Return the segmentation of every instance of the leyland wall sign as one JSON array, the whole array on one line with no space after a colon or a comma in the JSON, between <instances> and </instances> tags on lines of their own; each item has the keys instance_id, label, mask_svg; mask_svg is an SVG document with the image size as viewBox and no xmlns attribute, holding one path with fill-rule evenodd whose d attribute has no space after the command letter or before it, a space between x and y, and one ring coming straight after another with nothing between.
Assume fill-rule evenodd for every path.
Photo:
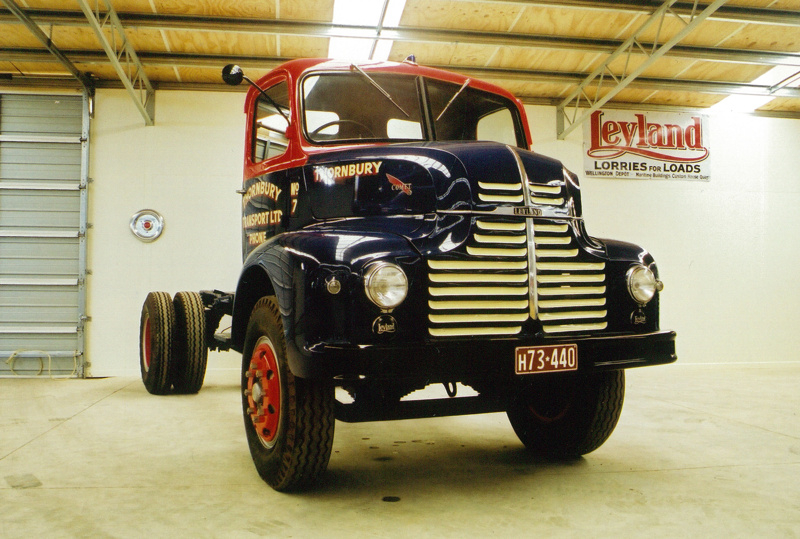
<instances>
[{"instance_id":1,"label":"leyland wall sign","mask_svg":"<svg viewBox=\"0 0 800 539\"><path fill-rule=\"evenodd\" d=\"M699 114L642 112L597 110L593 113L589 122L584 123L584 151L585 175L589 177L633 179L650 179L708 181L710 177L709 148L709 133L707 117Z\"/></svg>"}]
</instances>

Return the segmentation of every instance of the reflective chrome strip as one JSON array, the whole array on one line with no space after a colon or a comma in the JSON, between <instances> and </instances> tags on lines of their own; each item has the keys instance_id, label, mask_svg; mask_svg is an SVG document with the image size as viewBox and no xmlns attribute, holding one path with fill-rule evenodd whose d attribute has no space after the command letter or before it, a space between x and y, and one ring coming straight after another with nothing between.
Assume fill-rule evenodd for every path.
<instances>
[{"instance_id":1,"label":"reflective chrome strip","mask_svg":"<svg viewBox=\"0 0 800 539\"><path fill-rule=\"evenodd\" d=\"M568 229L568 225L566 224L555 225L547 224L534 224L534 228L535 232L565 233Z\"/></svg>"},{"instance_id":2,"label":"reflective chrome strip","mask_svg":"<svg viewBox=\"0 0 800 539\"><path fill-rule=\"evenodd\" d=\"M490 222L478 220L476 222L478 228L483 230L506 231L524 231L526 227L524 222L517 222L513 223L503 222Z\"/></svg>"},{"instance_id":3,"label":"reflective chrome strip","mask_svg":"<svg viewBox=\"0 0 800 539\"><path fill-rule=\"evenodd\" d=\"M554 198L554 199L538 197L530 197L530 201L535 204L546 205L561 206L564 202L564 198Z\"/></svg>"},{"instance_id":4,"label":"reflective chrome strip","mask_svg":"<svg viewBox=\"0 0 800 539\"><path fill-rule=\"evenodd\" d=\"M467 253L471 255L482 256L494 256L503 257L507 256L512 257L525 257L528 253L528 249L523 248L521 249L488 248L475 247L467 246Z\"/></svg>"},{"instance_id":5,"label":"reflective chrome strip","mask_svg":"<svg viewBox=\"0 0 800 539\"><path fill-rule=\"evenodd\" d=\"M437 214L448 215L479 216L511 216L518 217L522 215L551 219L566 220L578 220L582 218L571 215L574 209L572 205L567 205L567 207L546 207L536 208L532 207L525 209L519 206L498 206L490 210L485 210L472 208L465 210L437 210Z\"/></svg>"},{"instance_id":6,"label":"reflective chrome strip","mask_svg":"<svg viewBox=\"0 0 800 539\"><path fill-rule=\"evenodd\" d=\"M596 287L575 287L566 286L562 287L539 287L539 294L543 296L568 295L591 295L604 294L606 290L606 286Z\"/></svg>"},{"instance_id":7,"label":"reflective chrome strip","mask_svg":"<svg viewBox=\"0 0 800 539\"><path fill-rule=\"evenodd\" d=\"M490 322L524 322L528 317L528 313L500 314L430 314L429 318L431 322L438 323Z\"/></svg>"},{"instance_id":8,"label":"reflective chrome strip","mask_svg":"<svg viewBox=\"0 0 800 539\"><path fill-rule=\"evenodd\" d=\"M521 332L521 326L515 326L511 327L475 327L453 328L430 328L429 332L432 336L439 337L458 336L487 335L515 335Z\"/></svg>"},{"instance_id":9,"label":"reflective chrome strip","mask_svg":"<svg viewBox=\"0 0 800 539\"><path fill-rule=\"evenodd\" d=\"M526 236L522 235L515 236L474 234L473 236L476 241L480 243L495 243L524 244L526 241Z\"/></svg>"},{"instance_id":10,"label":"reflective chrome strip","mask_svg":"<svg viewBox=\"0 0 800 539\"><path fill-rule=\"evenodd\" d=\"M453 300L449 301L433 300L429 301L429 308L436 310L455 310L478 309L501 309L505 310L522 309L526 309L530 303L526 300L508 300L498 299L491 301L463 301Z\"/></svg>"},{"instance_id":11,"label":"reflective chrome strip","mask_svg":"<svg viewBox=\"0 0 800 539\"><path fill-rule=\"evenodd\" d=\"M537 236L534 242L538 245L566 245L572 243L572 238L568 236Z\"/></svg>"},{"instance_id":12,"label":"reflective chrome strip","mask_svg":"<svg viewBox=\"0 0 800 539\"><path fill-rule=\"evenodd\" d=\"M533 184L529 184L529 188L532 192L536 193L555 194L560 194L563 188L564 184L556 185L547 185Z\"/></svg>"},{"instance_id":13,"label":"reflective chrome strip","mask_svg":"<svg viewBox=\"0 0 800 539\"><path fill-rule=\"evenodd\" d=\"M536 251L536 255L540 257L557 258L567 258L576 257L579 251L576 249L552 250L540 249Z\"/></svg>"},{"instance_id":14,"label":"reflective chrome strip","mask_svg":"<svg viewBox=\"0 0 800 539\"><path fill-rule=\"evenodd\" d=\"M523 295L527 294L527 287L435 287L429 287L429 293L433 296L437 297L446 296L510 296Z\"/></svg>"},{"instance_id":15,"label":"reflective chrome strip","mask_svg":"<svg viewBox=\"0 0 800 539\"><path fill-rule=\"evenodd\" d=\"M539 283L590 283L603 282L605 278L605 274L573 274L551 275L541 275L540 273L537 277Z\"/></svg>"},{"instance_id":16,"label":"reflective chrome strip","mask_svg":"<svg viewBox=\"0 0 800 539\"><path fill-rule=\"evenodd\" d=\"M530 317L535 320L538 315L538 298L536 274L537 255L535 249L535 242L534 223L532 219L526 219L525 223L526 227L528 268L528 292L530 303ZM521 185L526 186L530 185L528 176L521 159L519 155L511 146L506 146L513 156L517 165L521 180ZM523 192L526 207L531 207L531 196L530 189L524 187Z\"/></svg>"},{"instance_id":17,"label":"reflective chrome strip","mask_svg":"<svg viewBox=\"0 0 800 539\"><path fill-rule=\"evenodd\" d=\"M545 308L559 308L590 307L603 306L607 303L605 298L587 298L585 299L559 300L544 300L540 301L540 307Z\"/></svg>"},{"instance_id":18,"label":"reflective chrome strip","mask_svg":"<svg viewBox=\"0 0 800 539\"><path fill-rule=\"evenodd\" d=\"M479 188L489 190L497 190L518 191L522 189L521 184L498 183L480 182L479 180L478 184Z\"/></svg>"},{"instance_id":19,"label":"reflective chrome strip","mask_svg":"<svg viewBox=\"0 0 800 539\"><path fill-rule=\"evenodd\" d=\"M601 311L573 311L567 312L545 313L541 313L540 317L542 321L562 320L573 319L580 319L603 318L607 315L606 309Z\"/></svg>"},{"instance_id":20,"label":"reflective chrome strip","mask_svg":"<svg viewBox=\"0 0 800 539\"><path fill-rule=\"evenodd\" d=\"M468 261L454 260L429 260L428 264L431 269L438 270L518 270L527 268L527 261L480 261L472 260Z\"/></svg>"},{"instance_id":21,"label":"reflective chrome strip","mask_svg":"<svg viewBox=\"0 0 800 539\"><path fill-rule=\"evenodd\" d=\"M431 282L440 283L471 282L488 282L511 283L518 283L526 281L527 275L523 273L509 274L489 274L485 273L463 274L437 274L433 273L429 275Z\"/></svg>"},{"instance_id":22,"label":"reflective chrome strip","mask_svg":"<svg viewBox=\"0 0 800 539\"><path fill-rule=\"evenodd\" d=\"M517 204L523 201L523 195L492 195L481 193L479 193L479 200L486 202L504 202Z\"/></svg>"},{"instance_id":23,"label":"reflective chrome strip","mask_svg":"<svg viewBox=\"0 0 800 539\"><path fill-rule=\"evenodd\" d=\"M602 323L584 324L558 325L554 326L544 326L543 329L545 333L581 332L596 331L605 329L607 326L607 322L600 322Z\"/></svg>"},{"instance_id":24,"label":"reflective chrome strip","mask_svg":"<svg viewBox=\"0 0 800 539\"><path fill-rule=\"evenodd\" d=\"M538 265L541 270L550 270L573 271L584 270L601 271L605 269L605 263L569 262L539 262Z\"/></svg>"}]
</instances>

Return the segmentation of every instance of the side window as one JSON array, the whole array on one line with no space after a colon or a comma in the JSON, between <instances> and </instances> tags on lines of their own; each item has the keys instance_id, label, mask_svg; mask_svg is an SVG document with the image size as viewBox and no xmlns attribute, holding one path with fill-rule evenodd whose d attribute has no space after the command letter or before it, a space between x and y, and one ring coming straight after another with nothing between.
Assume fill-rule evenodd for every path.
<instances>
[{"instance_id":1,"label":"side window","mask_svg":"<svg viewBox=\"0 0 800 539\"><path fill-rule=\"evenodd\" d=\"M290 113L288 95L288 85L285 81L272 86L265 92L271 100L262 95L258 97L254 116L255 122L253 133L254 138L252 146L253 150L253 162L256 163L282 155L286 151L288 142L285 135L288 123L286 118L290 118Z\"/></svg>"}]
</instances>

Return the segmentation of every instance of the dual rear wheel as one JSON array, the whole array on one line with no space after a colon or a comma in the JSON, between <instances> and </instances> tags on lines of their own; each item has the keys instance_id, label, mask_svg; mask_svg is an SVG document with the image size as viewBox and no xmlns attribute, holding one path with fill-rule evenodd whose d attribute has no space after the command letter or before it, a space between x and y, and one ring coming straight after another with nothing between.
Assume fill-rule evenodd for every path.
<instances>
[{"instance_id":1,"label":"dual rear wheel","mask_svg":"<svg viewBox=\"0 0 800 539\"><path fill-rule=\"evenodd\" d=\"M206 327L204 309L200 294L193 292L178 292L173 300L167 292L150 292L146 298L142 310L140 322L140 366L143 383L150 394L163 395L173 392L181 394L195 394L201 389L206 371L208 349L205 342Z\"/></svg>"}]
</instances>

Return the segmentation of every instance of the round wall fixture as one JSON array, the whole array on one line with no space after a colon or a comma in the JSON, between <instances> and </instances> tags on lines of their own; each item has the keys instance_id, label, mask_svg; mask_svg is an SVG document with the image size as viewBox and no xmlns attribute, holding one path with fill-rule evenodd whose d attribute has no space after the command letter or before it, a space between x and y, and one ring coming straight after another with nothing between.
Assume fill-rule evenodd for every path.
<instances>
[{"instance_id":1,"label":"round wall fixture","mask_svg":"<svg viewBox=\"0 0 800 539\"><path fill-rule=\"evenodd\" d=\"M148 209L144 209L134 214L131 219L130 223L130 227L134 235L143 242L151 242L157 239L162 233L164 226L164 219L158 212Z\"/></svg>"}]
</instances>

